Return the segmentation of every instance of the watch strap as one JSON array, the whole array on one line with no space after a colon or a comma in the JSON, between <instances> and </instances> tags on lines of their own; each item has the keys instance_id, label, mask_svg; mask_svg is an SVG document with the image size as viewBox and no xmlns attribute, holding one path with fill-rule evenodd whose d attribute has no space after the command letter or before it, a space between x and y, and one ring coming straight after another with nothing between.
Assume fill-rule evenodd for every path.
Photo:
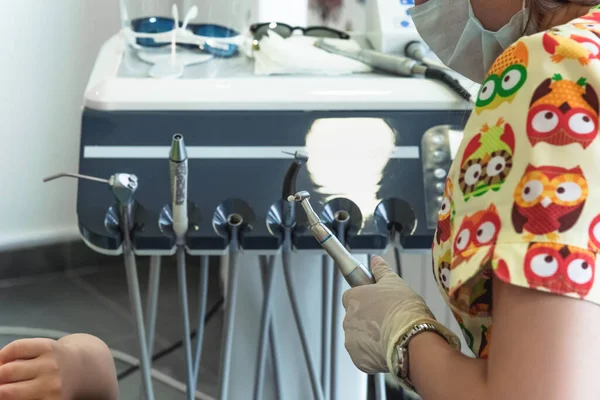
<instances>
[{"instance_id":1,"label":"watch strap","mask_svg":"<svg viewBox=\"0 0 600 400\"><path fill-rule=\"evenodd\" d=\"M427 332L433 332L444 338L447 342L449 340L440 332L436 326L430 323L421 323L416 325L409 331L400 337L400 339L394 349L392 362L395 368L393 372L401 385L406 389L415 392L414 386L410 380L409 373L409 357L408 346L411 340L420 333Z\"/></svg>"}]
</instances>

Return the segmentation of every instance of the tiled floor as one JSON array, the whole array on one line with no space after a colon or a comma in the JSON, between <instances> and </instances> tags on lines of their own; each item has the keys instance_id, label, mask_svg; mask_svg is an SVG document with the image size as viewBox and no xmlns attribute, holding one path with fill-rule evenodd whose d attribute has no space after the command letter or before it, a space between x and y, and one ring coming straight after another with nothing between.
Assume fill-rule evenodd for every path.
<instances>
[{"instance_id":1,"label":"tiled floor","mask_svg":"<svg viewBox=\"0 0 600 400\"><path fill-rule=\"evenodd\" d=\"M7 336L4 327L20 327L49 329L71 333L89 333L100 337L113 349L137 358L139 354L138 344L130 312L125 271L120 259L114 259L114 265L100 267L94 266L71 269L66 273L45 274L26 278L0 279L0 346L18 338L18 336ZM159 351L182 339L184 335L179 310L176 269L172 257L163 261L154 352ZM416 254L403 254L404 276L408 283L424 297L438 319L459 332L429 274L429 257ZM217 390L217 374L223 315L221 311L206 325L198 390L214 398ZM176 386L182 387L185 380L184 353L182 348L154 363L154 368L173 379ZM188 257L188 289L192 328L197 324L196 317L200 258ZM140 374L136 373L120 381L120 399L140 399L141 387ZM211 261L208 301L209 309L221 299L217 257ZM154 379L155 400L182 400L186 397L181 391ZM149 258L138 257L138 267L143 300L145 303L149 266ZM117 360L118 372L129 368L128 364Z\"/></svg>"},{"instance_id":2,"label":"tiled floor","mask_svg":"<svg viewBox=\"0 0 600 400\"><path fill-rule=\"evenodd\" d=\"M99 268L92 267L73 270L69 273L53 274L31 278L0 281L0 326L52 329L72 333L89 333L100 337L113 349L138 357L139 351L133 323L130 316L125 271L121 264L116 261L115 266ZM160 350L181 339L183 335L179 311L175 265L170 262L162 265L161 284L156 331L155 352ZM198 390L214 397L216 392L217 378L216 368L219 363L219 345L222 313L218 313L206 326L206 330ZM180 349L154 364L155 368L178 381L185 382L184 351ZM188 263L188 286L192 325L196 325L196 313L199 258L189 258ZM120 382L120 399L140 399L140 375L136 373ZM184 394L155 380L154 387L156 400L176 400L185 398ZM211 265L208 304L209 308L221 298L216 265ZM140 282L144 302L148 276L148 259L138 258ZM17 336L0 336L0 346L18 338ZM120 372L130 366L117 360L117 367Z\"/></svg>"}]
</instances>

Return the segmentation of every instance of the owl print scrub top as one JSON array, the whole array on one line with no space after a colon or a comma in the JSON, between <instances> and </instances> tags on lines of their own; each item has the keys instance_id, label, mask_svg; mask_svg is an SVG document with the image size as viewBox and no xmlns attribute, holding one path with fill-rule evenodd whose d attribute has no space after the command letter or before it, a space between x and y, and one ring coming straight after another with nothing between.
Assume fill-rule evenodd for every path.
<instances>
[{"instance_id":1,"label":"owl print scrub top","mask_svg":"<svg viewBox=\"0 0 600 400\"><path fill-rule=\"evenodd\" d=\"M521 39L509 48L496 60L481 88L472 114L466 126L463 140L449 173L433 246L433 269L438 285L455 316L471 349L477 357L486 358L492 334L492 279L494 275L503 281L517 286L600 303L600 278L596 272L600 239L600 141L598 137L600 80L600 7L594 7L588 14L565 25Z\"/></svg>"}]
</instances>

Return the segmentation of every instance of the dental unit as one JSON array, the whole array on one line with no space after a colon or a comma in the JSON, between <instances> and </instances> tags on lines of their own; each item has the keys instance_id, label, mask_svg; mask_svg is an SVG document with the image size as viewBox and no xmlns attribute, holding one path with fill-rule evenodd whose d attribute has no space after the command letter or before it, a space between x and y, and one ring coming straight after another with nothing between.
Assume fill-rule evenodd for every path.
<instances>
[{"instance_id":1,"label":"dental unit","mask_svg":"<svg viewBox=\"0 0 600 400\"><path fill-rule=\"evenodd\" d=\"M365 400L373 378L356 369L343 347L341 296L345 287L373 284L366 257L388 251L423 252L429 252L449 166L471 104L436 81L418 78L447 70L430 59L426 49L409 43L418 39L409 25L405 39L389 47L390 41L354 56L392 74L376 74L359 62L342 60L365 68L363 73L330 76L255 76L254 61L244 56L245 44L273 23L262 7L245 26L256 26L255 32L242 32L238 19L212 14L206 4L189 0L176 12L170 4L140 0L142 8L127 0L130 12L121 30L103 45L86 89L81 128L78 179L76 206L78 229L85 244L101 254L125 258L130 301L136 326L144 399L153 400L153 351L163 352L152 347L162 328L155 334L158 289L167 259L176 262L178 300L168 305L174 315L181 351L180 369L174 369L170 386L192 400ZM293 31L280 24L281 41L306 39L307 47L326 58L342 59L325 53L333 43L347 50L356 39L332 33L315 48L311 43L322 32L303 21L286 21ZM150 266L148 299L143 314L135 262ZM395 6L394 18L410 19L398 2L375 0L366 2ZM212 58L204 63L189 64L181 56L182 51ZM376 378L377 400L385 400L382 374ZM392 12L382 13L387 29L393 25ZM106 180L115 171L135 172L140 178L118 174ZM235 15L246 15L247 5L240 3ZM112 193L83 179L110 185Z\"/></svg>"}]
</instances>

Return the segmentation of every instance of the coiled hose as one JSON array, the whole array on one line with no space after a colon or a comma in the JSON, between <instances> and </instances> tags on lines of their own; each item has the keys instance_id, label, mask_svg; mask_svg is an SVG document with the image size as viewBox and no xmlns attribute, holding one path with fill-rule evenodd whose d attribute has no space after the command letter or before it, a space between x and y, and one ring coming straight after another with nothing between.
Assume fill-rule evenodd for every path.
<instances>
[{"instance_id":1,"label":"coiled hose","mask_svg":"<svg viewBox=\"0 0 600 400\"><path fill-rule=\"evenodd\" d=\"M425 78L438 81L444 84L453 91L459 96L463 99L467 101L472 102L472 96L469 91L466 90L459 81L443 70L432 67L428 67L425 72Z\"/></svg>"}]
</instances>

